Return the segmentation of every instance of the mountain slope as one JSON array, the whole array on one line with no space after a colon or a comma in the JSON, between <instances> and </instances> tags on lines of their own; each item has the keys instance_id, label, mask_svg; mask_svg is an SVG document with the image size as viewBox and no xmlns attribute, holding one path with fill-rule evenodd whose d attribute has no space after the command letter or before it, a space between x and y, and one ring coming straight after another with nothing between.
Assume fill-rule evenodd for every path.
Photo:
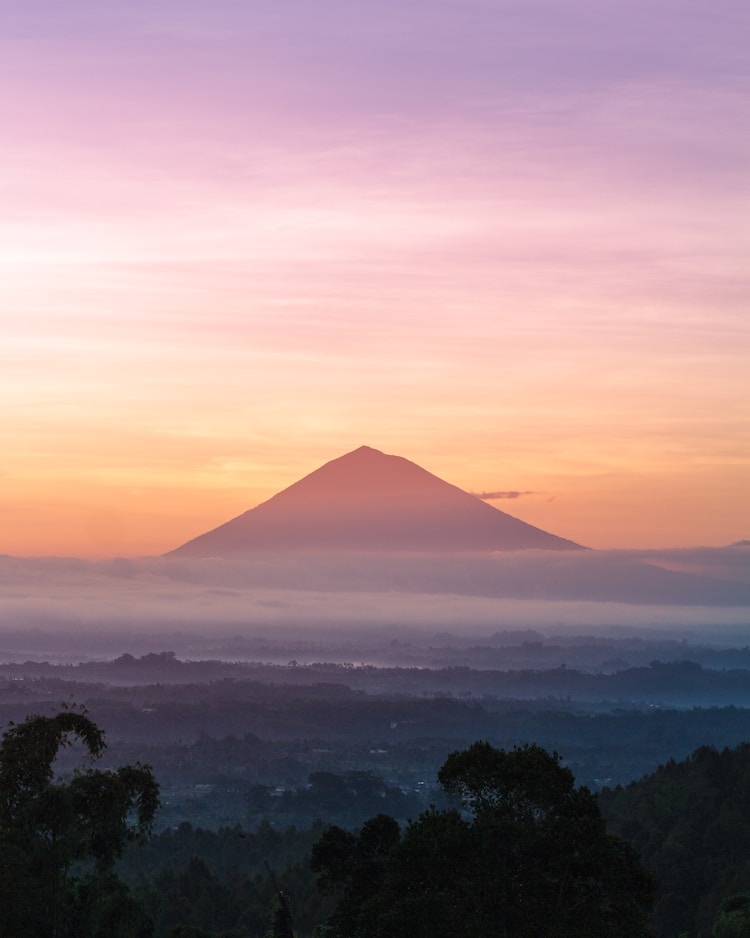
<instances>
[{"instance_id":1,"label":"mountain slope","mask_svg":"<svg viewBox=\"0 0 750 938\"><path fill-rule=\"evenodd\" d=\"M256 507L170 552L175 556L222 556L267 550L445 551L450 552L534 549L557 550L581 549L580 545L548 533L498 510L407 460L365 446L333 460Z\"/></svg>"}]
</instances>

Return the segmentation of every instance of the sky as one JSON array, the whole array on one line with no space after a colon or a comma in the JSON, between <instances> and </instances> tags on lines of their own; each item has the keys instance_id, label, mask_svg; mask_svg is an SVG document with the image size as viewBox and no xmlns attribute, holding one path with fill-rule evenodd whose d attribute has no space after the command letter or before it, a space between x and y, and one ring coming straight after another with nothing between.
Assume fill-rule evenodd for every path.
<instances>
[{"instance_id":1,"label":"sky","mask_svg":"<svg viewBox=\"0 0 750 938\"><path fill-rule=\"evenodd\" d=\"M0 8L0 452L0 553L22 556L128 557L162 553L259 503L325 462L364 444L405 457L470 492L500 495L489 503L565 538L597 548L655 548L724 544L750 537L750 8L745 0L295 0L133 0L125 5L84 0L27 0Z\"/></svg>"}]
</instances>

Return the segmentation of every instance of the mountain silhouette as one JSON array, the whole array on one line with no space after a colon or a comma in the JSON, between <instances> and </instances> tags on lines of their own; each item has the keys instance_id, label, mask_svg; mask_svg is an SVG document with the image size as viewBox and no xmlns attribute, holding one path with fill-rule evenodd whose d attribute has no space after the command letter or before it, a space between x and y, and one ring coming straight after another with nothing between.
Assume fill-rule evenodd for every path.
<instances>
[{"instance_id":1,"label":"mountain silhouette","mask_svg":"<svg viewBox=\"0 0 750 938\"><path fill-rule=\"evenodd\" d=\"M363 446L329 462L256 507L171 551L170 556L219 557L268 550L310 550L455 552L534 549L553 550L583 549L581 545L541 530L491 506L406 459Z\"/></svg>"}]
</instances>

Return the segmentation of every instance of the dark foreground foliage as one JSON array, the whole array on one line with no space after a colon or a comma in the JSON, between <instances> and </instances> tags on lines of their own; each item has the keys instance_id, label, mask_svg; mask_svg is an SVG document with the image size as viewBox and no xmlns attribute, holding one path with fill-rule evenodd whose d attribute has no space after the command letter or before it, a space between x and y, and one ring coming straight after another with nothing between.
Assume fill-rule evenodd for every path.
<instances>
[{"instance_id":1,"label":"dark foreground foliage","mask_svg":"<svg viewBox=\"0 0 750 938\"><path fill-rule=\"evenodd\" d=\"M107 771L84 766L66 781L55 777L54 762L59 750L77 740L90 760L100 757L105 747L104 735L85 713L67 709L53 717L32 716L7 731L0 746L0 935L11 938L83 938L148 936L151 932L149 920L126 886L115 875L113 867L128 841L143 839L149 833L158 804L158 787L149 768L138 764Z\"/></svg>"},{"instance_id":2,"label":"dark foreground foliage","mask_svg":"<svg viewBox=\"0 0 750 938\"><path fill-rule=\"evenodd\" d=\"M0 744L0 934L5 938L292 938L315 935L319 938L527 938L646 938L746 938L750 933L750 744L733 750L702 747L682 763L671 761L639 782L595 795L579 787L557 756L534 744L503 750L481 742L451 754L438 774L449 808L429 808L403 827L390 814L378 813L354 831L335 826L278 830L265 821L253 832L237 826L206 832L187 823L150 838L159 791L150 768L137 763L116 768L94 768L105 748L103 732L84 712L73 709L50 716L34 716L9 728ZM344 776L322 773L301 797L334 798L344 782L387 806L387 792L369 772ZM58 755L67 746L79 756L77 770L60 777Z\"/></svg>"},{"instance_id":3,"label":"dark foreground foliage","mask_svg":"<svg viewBox=\"0 0 750 938\"><path fill-rule=\"evenodd\" d=\"M269 914L277 912L279 891L288 897L288 906L296 932L308 936L330 911L331 904L317 889L314 876L309 867L309 859L313 844L325 829L321 823L308 830L276 830L265 820L254 831L235 826L212 831L192 827L189 823L156 835L141 849L128 851L119 867L120 873L138 895L155 923L155 938L172 938L182 926L185 935L225 934L261 938L269 928Z\"/></svg>"},{"instance_id":4,"label":"dark foreground foliage","mask_svg":"<svg viewBox=\"0 0 750 938\"><path fill-rule=\"evenodd\" d=\"M382 814L369 820L356 835L332 826L314 846L312 862L322 889L337 896L337 904L327 923L333 938L356 935L362 938L454 938L466 935L475 938L637 938L648 934L646 924L656 884L639 862L632 848L623 840L607 832L594 797L586 788L575 789L572 773L560 765L558 757L533 744L506 752L477 742L467 750L452 754L441 770L439 778L445 790L457 800L457 809L426 811L401 832L395 820Z\"/></svg>"},{"instance_id":5,"label":"dark foreground foliage","mask_svg":"<svg viewBox=\"0 0 750 938\"><path fill-rule=\"evenodd\" d=\"M424 921L425 934L461 936L484 926L471 919L479 899L492 914L492 903L506 890L509 922L523 916L544 935L567 934L541 925L540 917L561 912L560 930L567 919L572 934L617 935L629 928L628 902L645 910L642 873L624 843L604 833L586 792L569 788L570 774L538 747L528 747L523 772L510 752L493 768L494 751L483 744L447 761L440 779L470 810L426 811L402 829L389 815L375 815L354 833L341 827L276 830L265 821L254 832L237 827L208 832L185 824L152 838L149 844L125 856L122 875L137 888L157 924L157 938L169 938L179 923L212 932L221 923L245 936L262 936L268 928L268 911L275 893L265 864L267 860L289 900L296 932L306 936L328 918L328 934L339 934L347 928L382 929L375 933L419 935ZM658 938L748 938L750 929L750 855L750 745L731 750L700 749L682 763L671 762L629 787L601 792L597 800L609 828L633 844L646 867L660 879L650 927ZM587 888L594 888L595 902L605 902L604 913L616 908L606 904L608 892L625 905L624 917L598 931L591 921ZM315 863L321 886L330 893L328 905L318 891L307 863L315 842ZM569 856L565 851L585 843L590 849ZM628 878L635 875L636 891L629 895ZM547 849L546 838L553 835L553 850ZM544 800L555 809L543 811Z\"/></svg>"},{"instance_id":6,"label":"dark foreground foliage","mask_svg":"<svg viewBox=\"0 0 750 938\"><path fill-rule=\"evenodd\" d=\"M683 762L669 761L655 772L626 787L602 791L599 798L603 813L614 830L630 841L661 884L653 919L655 930L665 938L676 938L683 933L708 936L726 898L750 890L750 745L744 744L732 750L701 747ZM750 930L729 932L727 921L736 923L742 918L737 909L730 909L724 916L721 935L750 935Z\"/></svg>"}]
</instances>

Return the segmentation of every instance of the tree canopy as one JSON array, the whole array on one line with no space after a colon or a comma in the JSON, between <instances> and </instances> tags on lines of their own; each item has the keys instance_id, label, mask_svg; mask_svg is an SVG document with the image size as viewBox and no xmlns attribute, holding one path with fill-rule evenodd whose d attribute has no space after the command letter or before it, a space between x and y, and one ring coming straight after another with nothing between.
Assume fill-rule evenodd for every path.
<instances>
[{"instance_id":1,"label":"tree canopy","mask_svg":"<svg viewBox=\"0 0 750 938\"><path fill-rule=\"evenodd\" d=\"M599 802L609 824L631 843L660 881L659 896L651 919L655 930L666 938L676 938L687 931L708 935L724 900L750 891L750 868L747 859L750 854L750 744L746 743L732 749L701 746L688 758L679 762L669 760L654 772L627 786L599 792ZM750 923L750 910L730 902L722 927L727 935L745 915Z\"/></svg>"},{"instance_id":2,"label":"tree canopy","mask_svg":"<svg viewBox=\"0 0 750 938\"><path fill-rule=\"evenodd\" d=\"M112 769L96 769L90 764L105 752L104 734L85 712L67 709L52 717L32 716L7 730L0 744L0 934L28 938L148 935L149 930L127 888L115 875L112 867L129 841L140 839L150 832L159 801L159 790L149 766L138 764ZM82 745L84 765L66 779L56 777L55 761L60 749L75 743Z\"/></svg>"},{"instance_id":3,"label":"tree canopy","mask_svg":"<svg viewBox=\"0 0 750 938\"><path fill-rule=\"evenodd\" d=\"M397 938L407 932L414 938L455 938L462 935L491 938L638 938L647 934L646 922L656 885L626 842L607 832L594 797L586 788L575 788L572 773L561 765L558 755L533 744L505 751L480 742L450 756L438 775L444 790L457 801L454 809L426 811L400 831L392 819L381 816L368 821L357 835L330 827L314 847L312 865L320 874L319 885L339 898L329 923L336 937Z\"/></svg>"}]
</instances>

